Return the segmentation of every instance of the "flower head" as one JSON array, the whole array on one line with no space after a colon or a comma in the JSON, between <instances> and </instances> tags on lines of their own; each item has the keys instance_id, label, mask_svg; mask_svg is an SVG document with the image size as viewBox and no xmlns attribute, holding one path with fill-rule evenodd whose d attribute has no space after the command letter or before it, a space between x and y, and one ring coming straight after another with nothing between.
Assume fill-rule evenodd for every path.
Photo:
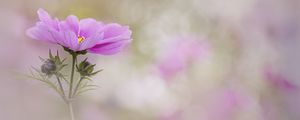
<instances>
[{"instance_id":1,"label":"flower head","mask_svg":"<svg viewBox=\"0 0 300 120\"><path fill-rule=\"evenodd\" d=\"M122 26L116 23L111 23L105 24L96 20L91 18L87 18L79 20L75 15L69 15L66 19L61 21L56 18L52 18L45 10L39 8L38 12L39 20L34 27L27 29L27 35L34 39L46 41L51 43L58 44L75 52L81 51L85 51L98 54L107 55L114 54L122 50L125 45L131 41L131 31L128 26Z\"/></svg>"}]
</instances>

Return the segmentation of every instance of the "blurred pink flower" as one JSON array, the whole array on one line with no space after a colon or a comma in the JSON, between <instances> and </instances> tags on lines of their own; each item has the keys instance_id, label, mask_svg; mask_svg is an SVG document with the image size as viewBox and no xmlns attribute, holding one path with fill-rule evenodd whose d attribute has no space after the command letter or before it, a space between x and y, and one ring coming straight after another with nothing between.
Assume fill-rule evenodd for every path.
<instances>
[{"instance_id":1,"label":"blurred pink flower","mask_svg":"<svg viewBox=\"0 0 300 120\"><path fill-rule=\"evenodd\" d=\"M174 110L176 111L170 111L163 113L159 116L158 120L182 120L181 114L182 116L182 111Z\"/></svg>"},{"instance_id":2,"label":"blurred pink flower","mask_svg":"<svg viewBox=\"0 0 300 120\"><path fill-rule=\"evenodd\" d=\"M192 101L189 108L180 109L176 109L173 111L169 112L169 114L162 114L162 117L158 120L185 120L187 116L189 118L193 118L199 120L234 120L236 116L235 116L239 110L247 109L247 107L251 104L249 100L249 98L246 94L242 94L238 89L228 88L230 87L225 87L213 91L205 96L201 95Z\"/></svg>"},{"instance_id":3,"label":"blurred pink flower","mask_svg":"<svg viewBox=\"0 0 300 120\"><path fill-rule=\"evenodd\" d=\"M77 17L73 15L68 16L65 21L59 21L57 18L53 19L51 17L47 12L42 9L38 9L38 13L40 21L33 27L27 30L27 35L34 39L47 41L48 42L61 45L74 51L82 51L86 50L89 52L98 54L107 55L114 54L120 51L125 45L131 41L131 31L128 26L122 26L116 23L112 23L106 24L103 23L90 18L86 18L79 21Z\"/></svg>"},{"instance_id":4,"label":"blurred pink flower","mask_svg":"<svg viewBox=\"0 0 300 120\"><path fill-rule=\"evenodd\" d=\"M207 110L208 114L207 118L210 120L232 120L234 116L234 112L239 109L237 109L239 105L240 103L241 105L242 100L241 96L235 91L234 91L231 89L221 89L221 91L216 92L218 93L213 94L209 100L208 108Z\"/></svg>"},{"instance_id":5,"label":"blurred pink flower","mask_svg":"<svg viewBox=\"0 0 300 120\"><path fill-rule=\"evenodd\" d=\"M287 79L285 74L277 72L273 69L269 67L266 67L264 71L264 75L268 83L274 88L272 94L269 94L262 96L260 103L263 111L263 115L264 119L269 120L294 119L293 120L299 119L300 117L298 113L300 109L299 100L300 100L300 96L298 86L289 79ZM280 106L277 105L280 104Z\"/></svg>"},{"instance_id":6,"label":"blurred pink flower","mask_svg":"<svg viewBox=\"0 0 300 120\"><path fill-rule=\"evenodd\" d=\"M269 68L266 68L264 72L266 79L269 83L277 88L281 89L282 90L293 90L297 89L297 86L289 81L287 78L280 74L275 72Z\"/></svg>"},{"instance_id":7,"label":"blurred pink flower","mask_svg":"<svg viewBox=\"0 0 300 120\"><path fill-rule=\"evenodd\" d=\"M195 60L199 60L205 57L209 51L209 49L208 44L203 41L200 40L203 40L195 37L187 36L189 37L182 37L175 39L175 41L171 43L169 48L167 49L166 53L163 58L158 61L158 67L161 74L164 78L168 79L174 76L180 72L184 71L189 63Z\"/></svg>"}]
</instances>

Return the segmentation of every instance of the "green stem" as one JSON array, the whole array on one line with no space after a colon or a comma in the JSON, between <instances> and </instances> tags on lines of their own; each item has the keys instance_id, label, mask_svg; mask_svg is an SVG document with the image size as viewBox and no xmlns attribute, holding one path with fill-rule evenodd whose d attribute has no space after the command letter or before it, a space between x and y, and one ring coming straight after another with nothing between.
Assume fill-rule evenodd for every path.
<instances>
[{"instance_id":1,"label":"green stem","mask_svg":"<svg viewBox=\"0 0 300 120\"><path fill-rule=\"evenodd\" d=\"M71 100L72 96L73 84L74 78L73 80L74 77L75 63L77 56L77 54L72 54L72 66L71 77L70 82L69 93L69 97Z\"/></svg>"},{"instance_id":2,"label":"green stem","mask_svg":"<svg viewBox=\"0 0 300 120\"><path fill-rule=\"evenodd\" d=\"M81 83L84 78L85 77L81 77L76 86L74 90L73 96L76 95L78 89Z\"/></svg>"}]
</instances>

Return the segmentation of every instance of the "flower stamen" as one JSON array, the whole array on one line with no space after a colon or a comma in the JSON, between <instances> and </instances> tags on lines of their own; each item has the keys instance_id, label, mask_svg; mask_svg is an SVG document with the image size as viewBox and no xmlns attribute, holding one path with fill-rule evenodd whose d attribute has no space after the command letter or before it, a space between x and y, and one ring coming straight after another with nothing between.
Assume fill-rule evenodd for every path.
<instances>
[{"instance_id":1,"label":"flower stamen","mask_svg":"<svg viewBox=\"0 0 300 120\"><path fill-rule=\"evenodd\" d=\"M85 38L80 36L78 36L78 44L79 44L84 41Z\"/></svg>"}]
</instances>

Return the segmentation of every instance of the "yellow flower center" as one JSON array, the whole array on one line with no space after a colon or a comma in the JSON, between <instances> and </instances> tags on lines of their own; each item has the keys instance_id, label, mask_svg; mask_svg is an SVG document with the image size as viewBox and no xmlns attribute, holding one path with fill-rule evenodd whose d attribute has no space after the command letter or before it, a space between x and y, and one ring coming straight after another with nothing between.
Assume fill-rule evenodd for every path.
<instances>
[{"instance_id":1,"label":"yellow flower center","mask_svg":"<svg viewBox=\"0 0 300 120\"><path fill-rule=\"evenodd\" d=\"M80 36L78 36L78 44L79 44L83 41L84 41L85 38Z\"/></svg>"}]
</instances>

